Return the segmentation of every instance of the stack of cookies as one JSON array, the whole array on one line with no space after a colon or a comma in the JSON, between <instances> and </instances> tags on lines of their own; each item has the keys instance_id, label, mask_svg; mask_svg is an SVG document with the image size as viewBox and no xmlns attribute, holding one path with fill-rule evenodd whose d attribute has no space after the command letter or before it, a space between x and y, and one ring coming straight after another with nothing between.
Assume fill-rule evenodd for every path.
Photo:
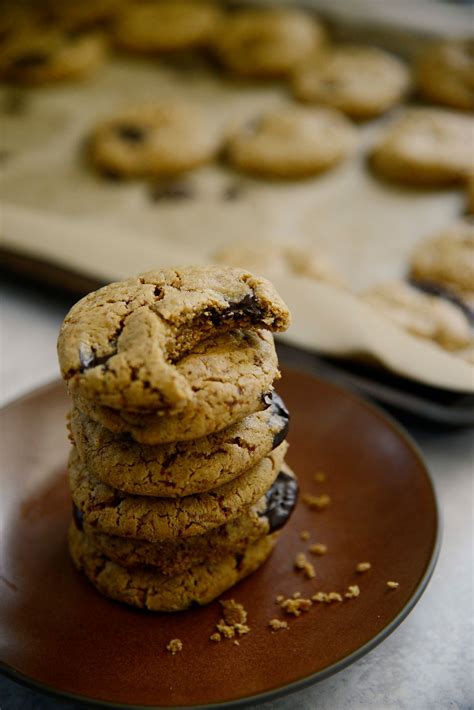
<instances>
[{"instance_id":1,"label":"stack of cookies","mask_svg":"<svg viewBox=\"0 0 474 710\"><path fill-rule=\"evenodd\" d=\"M193 267L159 270L104 287L78 302L63 321L58 343L59 361L73 404L69 422L73 447L68 464L74 512L69 534L69 546L74 563L104 595L135 606L160 611L182 610L194 603L205 604L257 568L268 557L276 541L276 531L284 525L296 503L297 481L284 462L289 413L272 387L279 374L272 333L288 328L290 313L269 282L240 269L225 267Z\"/></svg>"}]
</instances>

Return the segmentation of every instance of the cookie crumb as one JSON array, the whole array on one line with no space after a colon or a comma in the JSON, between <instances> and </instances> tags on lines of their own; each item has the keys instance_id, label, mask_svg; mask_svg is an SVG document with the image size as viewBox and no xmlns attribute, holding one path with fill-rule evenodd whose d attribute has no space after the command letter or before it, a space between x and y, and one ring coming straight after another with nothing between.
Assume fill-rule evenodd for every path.
<instances>
[{"instance_id":1,"label":"cookie crumb","mask_svg":"<svg viewBox=\"0 0 474 710\"><path fill-rule=\"evenodd\" d=\"M390 589L395 589L399 587L399 583L395 581L387 581L387 587L392 588Z\"/></svg>"},{"instance_id":2,"label":"cookie crumb","mask_svg":"<svg viewBox=\"0 0 474 710\"><path fill-rule=\"evenodd\" d=\"M357 573L362 573L371 569L371 563L367 562L361 562L357 564L356 569Z\"/></svg>"},{"instance_id":3,"label":"cookie crumb","mask_svg":"<svg viewBox=\"0 0 474 710\"><path fill-rule=\"evenodd\" d=\"M233 643L234 645L239 646L240 644L238 640L234 640Z\"/></svg>"},{"instance_id":4,"label":"cookie crumb","mask_svg":"<svg viewBox=\"0 0 474 710\"><path fill-rule=\"evenodd\" d=\"M310 538L310 532L306 530L300 532L300 539L303 541L308 541Z\"/></svg>"},{"instance_id":5,"label":"cookie crumb","mask_svg":"<svg viewBox=\"0 0 474 710\"><path fill-rule=\"evenodd\" d=\"M176 638L169 641L168 645L166 646L166 650L172 654L173 656L177 653L182 651L183 647L183 643L180 639Z\"/></svg>"},{"instance_id":6,"label":"cookie crumb","mask_svg":"<svg viewBox=\"0 0 474 710\"><path fill-rule=\"evenodd\" d=\"M276 603L280 603L284 599L284 595L280 595L282 594L278 595L277 594L276 600L275 598Z\"/></svg>"},{"instance_id":7,"label":"cookie crumb","mask_svg":"<svg viewBox=\"0 0 474 710\"><path fill-rule=\"evenodd\" d=\"M315 602L322 603L327 603L329 600L328 594L324 592L320 591L316 593L310 598Z\"/></svg>"},{"instance_id":8,"label":"cookie crumb","mask_svg":"<svg viewBox=\"0 0 474 710\"><path fill-rule=\"evenodd\" d=\"M297 570L301 570L308 579L311 579L315 577L315 572L314 567L307 559L305 553L299 553L296 557L294 562L294 566Z\"/></svg>"},{"instance_id":9,"label":"cookie crumb","mask_svg":"<svg viewBox=\"0 0 474 710\"><path fill-rule=\"evenodd\" d=\"M292 595L292 598L297 599L301 597L301 593L299 591L295 591ZM282 597L281 601L285 598L283 597Z\"/></svg>"},{"instance_id":10,"label":"cookie crumb","mask_svg":"<svg viewBox=\"0 0 474 710\"><path fill-rule=\"evenodd\" d=\"M360 594L360 589L358 585L352 585L348 587L348 591L346 592L344 596L349 599L352 598L358 597Z\"/></svg>"},{"instance_id":11,"label":"cookie crumb","mask_svg":"<svg viewBox=\"0 0 474 710\"><path fill-rule=\"evenodd\" d=\"M319 496L307 493L302 495L302 500L310 509L317 510L322 510L326 508L330 505L331 501L329 494L323 494Z\"/></svg>"},{"instance_id":12,"label":"cookie crumb","mask_svg":"<svg viewBox=\"0 0 474 710\"><path fill-rule=\"evenodd\" d=\"M313 554L321 556L326 554L328 549L326 544L321 543L317 543L312 545L309 547L309 552Z\"/></svg>"},{"instance_id":13,"label":"cookie crumb","mask_svg":"<svg viewBox=\"0 0 474 710\"><path fill-rule=\"evenodd\" d=\"M241 603L237 603L233 598L228 600L223 601L219 601L223 611L223 616L225 621L228 625L241 624L245 624L247 620L247 612Z\"/></svg>"},{"instance_id":14,"label":"cookie crumb","mask_svg":"<svg viewBox=\"0 0 474 710\"><path fill-rule=\"evenodd\" d=\"M209 638L211 641L216 642L220 642L222 638L220 633L218 632L216 632L212 634L211 635Z\"/></svg>"},{"instance_id":15,"label":"cookie crumb","mask_svg":"<svg viewBox=\"0 0 474 710\"><path fill-rule=\"evenodd\" d=\"M288 598L283 600L280 604L281 609L286 613L291 615L298 616L303 612L308 611L312 605L311 599L303 598Z\"/></svg>"},{"instance_id":16,"label":"cookie crumb","mask_svg":"<svg viewBox=\"0 0 474 710\"><path fill-rule=\"evenodd\" d=\"M274 618L270 620L268 624L271 629L275 631L278 630L284 629L288 629L289 627L288 622L275 618Z\"/></svg>"},{"instance_id":17,"label":"cookie crumb","mask_svg":"<svg viewBox=\"0 0 474 710\"><path fill-rule=\"evenodd\" d=\"M319 471L314 474L314 481L320 483L321 483L326 481L326 474L324 473L325 472Z\"/></svg>"},{"instance_id":18,"label":"cookie crumb","mask_svg":"<svg viewBox=\"0 0 474 710\"><path fill-rule=\"evenodd\" d=\"M341 594L337 592L329 592L328 597L328 601L335 601L342 602L343 600L343 598Z\"/></svg>"}]
</instances>

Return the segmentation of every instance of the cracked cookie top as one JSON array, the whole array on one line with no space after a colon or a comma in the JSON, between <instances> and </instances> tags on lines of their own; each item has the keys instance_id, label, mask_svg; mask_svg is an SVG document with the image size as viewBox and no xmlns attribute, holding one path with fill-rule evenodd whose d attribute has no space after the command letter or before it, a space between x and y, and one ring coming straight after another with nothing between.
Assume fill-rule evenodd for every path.
<instances>
[{"instance_id":1,"label":"cracked cookie top","mask_svg":"<svg viewBox=\"0 0 474 710\"><path fill-rule=\"evenodd\" d=\"M195 397L191 385L176 366L180 359L209 336L239 328L266 328L272 331L284 331L289 325L289 311L270 283L243 270L226 267L197 266L153 271L124 281L111 284L88 295L73 306L63 322L58 341L58 356L62 374L67 382L70 393L79 395L99 405L134 412L157 412L175 413L184 408Z\"/></svg>"}]
</instances>

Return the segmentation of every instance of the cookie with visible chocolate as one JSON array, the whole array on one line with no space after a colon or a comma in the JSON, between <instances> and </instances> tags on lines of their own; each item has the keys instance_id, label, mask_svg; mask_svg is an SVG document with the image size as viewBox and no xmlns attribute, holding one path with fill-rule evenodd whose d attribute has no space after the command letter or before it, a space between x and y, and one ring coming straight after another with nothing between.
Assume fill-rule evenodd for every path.
<instances>
[{"instance_id":1,"label":"cookie with visible chocolate","mask_svg":"<svg viewBox=\"0 0 474 710\"><path fill-rule=\"evenodd\" d=\"M241 350L255 346L254 356L264 368L276 374L271 342L258 329L265 328L272 331L285 330L289 323L289 311L270 283L243 270L213 266L198 266L158 270L106 286L88 295L73 306L62 324L58 341L58 355L62 375L67 380L69 393L81 395L96 404L131 412L178 411L195 398L192 380L193 368L202 375L204 350L183 364L186 355L207 338L241 328L251 328L248 339L244 331L228 344L229 350L243 342ZM220 341L217 350L226 358L226 341ZM246 372L247 377L259 375ZM264 351L258 352L260 343Z\"/></svg>"},{"instance_id":2,"label":"cookie with visible chocolate","mask_svg":"<svg viewBox=\"0 0 474 710\"><path fill-rule=\"evenodd\" d=\"M69 531L69 547L72 559L77 569L85 574L96 588L106 596L124 603L152 611L170 612L185 609L194 604L204 605L210 602L224 591L255 570L266 560L275 545L277 533L266 536L248 545L243 553L232 553L216 561L211 559L202 564L190 568L178 575L171 577L160 574L154 567L143 567L127 569L111 561L95 546L91 537L86 535L71 524Z\"/></svg>"},{"instance_id":3,"label":"cookie with visible chocolate","mask_svg":"<svg viewBox=\"0 0 474 710\"><path fill-rule=\"evenodd\" d=\"M249 544L283 527L290 517L296 504L298 489L297 481L289 468L285 465L268 491L253 505L236 518L201 535L181 538L175 538L160 542L152 543L146 541L99 533L83 522L83 516L75 508L75 519L77 527L92 537L95 546L110 559L127 568L145 565L155 567L163 574L170 576L180 574L196 564L201 564L210 559L217 560L228 554L243 553Z\"/></svg>"},{"instance_id":4,"label":"cookie with visible chocolate","mask_svg":"<svg viewBox=\"0 0 474 710\"><path fill-rule=\"evenodd\" d=\"M441 297L425 293L403 282L390 282L374 286L361 294L362 300L374 307L381 313L401 327L414 335L434 342L449 351L456 351L468 347L472 340L471 330L469 320L460 308Z\"/></svg>"},{"instance_id":5,"label":"cookie with visible chocolate","mask_svg":"<svg viewBox=\"0 0 474 710\"><path fill-rule=\"evenodd\" d=\"M156 178L176 176L193 169L213 159L219 147L219 140L214 131L198 108L181 101L169 100L165 101L134 106L122 110L100 122L93 131L90 137L88 147L90 158L96 169L105 174L123 178L151 177Z\"/></svg>"},{"instance_id":6,"label":"cookie with visible chocolate","mask_svg":"<svg viewBox=\"0 0 474 710\"><path fill-rule=\"evenodd\" d=\"M0 51L0 78L6 82L24 85L36 85L52 83L70 79L79 79L95 71L105 61L106 47L104 39L100 34L88 34L65 32L58 30L46 30L32 26L8 37Z\"/></svg>"},{"instance_id":7,"label":"cookie with visible chocolate","mask_svg":"<svg viewBox=\"0 0 474 710\"><path fill-rule=\"evenodd\" d=\"M129 495L111 487L90 475L80 460L75 447L71 452L68 465L70 486L74 503L81 512L85 523L98 531L109 534L157 542L168 539L202 534L239 516L244 510L258 501L272 485L281 469L284 457L288 447L287 443L283 442L251 468L232 481L205 493L172 499Z\"/></svg>"},{"instance_id":8,"label":"cookie with visible chocolate","mask_svg":"<svg viewBox=\"0 0 474 710\"><path fill-rule=\"evenodd\" d=\"M370 162L374 170L386 178L408 184L434 186L441 186L463 181L472 169L472 156L468 146L474 145L474 119L469 116L441 109L413 108L407 110L390 125L372 151Z\"/></svg>"},{"instance_id":9,"label":"cookie with visible chocolate","mask_svg":"<svg viewBox=\"0 0 474 710\"><path fill-rule=\"evenodd\" d=\"M380 115L399 102L406 93L410 85L410 71L400 59L379 48L353 45L338 47L301 64L294 73L292 85L295 96L302 101L329 106L340 110L352 118L359 120L368 119Z\"/></svg>"},{"instance_id":10,"label":"cookie with visible chocolate","mask_svg":"<svg viewBox=\"0 0 474 710\"><path fill-rule=\"evenodd\" d=\"M213 47L216 54L224 66L236 75L263 77L285 77L309 55L321 50L326 42L326 33L318 20L301 10L293 8L255 8L239 10L226 16L215 31Z\"/></svg>"},{"instance_id":11,"label":"cookie with visible chocolate","mask_svg":"<svg viewBox=\"0 0 474 710\"><path fill-rule=\"evenodd\" d=\"M142 54L149 54L189 50L208 46L221 16L220 7L215 3L202 0L195 2L185 0L162 0L158 2L138 2L127 5L119 15L113 26L112 37L114 44L121 49Z\"/></svg>"},{"instance_id":12,"label":"cookie with visible chocolate","mask_svg":"<svg viewBox=\"0 0 474 710\"><path fill-rule=\"evenodd\" d=\"M461 39L438 42L428 47L420 54L415 70L419 90L423 97L440 104L463 110L474 110L474 39Z\"/></svg>"},{"instance_id":13,"label":"cookie with visible chocolate","mask_svg":"<svg viewBox=\"0 0 474 710\"><path fill-rule=\"evenodd\" d=\"M113 487L131 494L167 497L185 496L206 491L229 482L255 464L283 441L288 431L289 413L282 401L274 391L271 396L270 406L265 410L251 414L222 431L187 442L176 442L165 445L149 446L136 443L127 435L114 434L75 409L71 412L70 427L79 456L89 472L94 476Z\"/></svg>"},{"instance_id":14,"label":"cookie with visible chocolate","mask_svg":"<svg viewBox=\"0 0 474 710\"><path fill-rule=\"evenodd\" d=\"M464 220L456 223L430 238L420 243L411 255L410 264L410 277L416 282L439 287L456 296L471 309L471 318L474 310L474 224L469 220Z\"/></svg>"},{"instance_id":15,"label":"cookie with visible chocolate","mask_svg":"<svg viewBox=\"0 0 474 710\"><path fill-rule=\"evenodd\" d=\"M336 110L325 108L284 107L267 113L240 128L229 138L226 148L227 157L232 165L242 171L269 178L290 179L306 178L328 170L346 158L354 148L356 135L355 130L346 118Z\"/></svg>"}]
</instances>

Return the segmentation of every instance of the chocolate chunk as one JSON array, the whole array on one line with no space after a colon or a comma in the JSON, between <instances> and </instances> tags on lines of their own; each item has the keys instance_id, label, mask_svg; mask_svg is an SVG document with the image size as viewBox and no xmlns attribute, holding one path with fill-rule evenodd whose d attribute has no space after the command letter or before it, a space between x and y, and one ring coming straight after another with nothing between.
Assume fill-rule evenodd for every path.
<instances>
[{"instance_id":1,"label":"chocolate chunk","mask_svg":"<svg viewBox=\"0 0 474 710\"><path fill-rule=\"evenodd\" d=\"M74 523L76 527L79 531L83 531L83 521L84 517L83 514L75 504L73 504L73 517Z\"/></svg>"},{"instance_id":2,"label":"chocolate chunk","mask_svg":"<svg viewBox=\"0 0 474 710\"><path fill-rule=\"evenodd\" d=\"M447 288L444 287L434 282L424 281L419 281L415 279L410 279L410 284L414 287L429 295L437 296L448 301L460 309L468 319L471 325L474 325L474 310L472 309L455 294Z\"/></svg>"},{"instance_id":3,"label":"chocolate chunk","mask_svg":"<svg viewBox=\"0 0 474 710\"><path fill-rule=\"evenodd\" d=\"M287 521L295 508L298 496L298 484L296 479L283 471L280 471L276 480L266 494L266 510L259 515L268 517L268 519L271 533L281 528Z\"/></svg>"},{"instance_id":4,"label":"chocolate chunk","mask_svg":"<svg viewBox=\"0 0 474 710\"><path fill-rule=\"evenodd\" d=\"M21 54L12 60L9 64L9 68L15 70L26 70L47 64L50 59L50 55L44 52L31 50L33 51Z\"/></svg>"},{"instance_id":5,"label":"chocolate chunk","mask_svg":"<svg viewBox=\"0 0 474 710\"><path fill-rule=\"evenodd\" d=\"M258 304L258 302L253 295L246 295L241 301L235 302L228 302L227 308L223 311L210 310L204 314L209 316L213 325L218 326L223 322L230 319L246 318L253 324L261 323L264 313L263 309Z\"/></svg>"},{"instance_id":6,"label":"chocolate chunk","mask_svg":"<svg viewBox=\"0 0 474 710\"><path fill-rule=\"evenodd\" d=\"M115 131L121 139L131 143L141 143L145 139L146 133L146 129L137 126L132 124L119 124L115 127Z\"/></svg>"},{"instance_id":7,"label":"chocolate chunk","mask_svg":"<svg viewBox=\"0 0 474 710\"><path fill-rule=\"evenodd\" d=\"M114 349L111 353L99 357L96 354L94 348L91 348L83 343L80 344L79 351L79 357L81 365L81 373L96 366L105 365L111 356L112 357L115 353ZM111 342L111 347L115 349L116 341Z\"/></svg>"},{"instance_id":8,"label":"chocolate chunk","mask_svg":"<svg viewBox=\"0 0 474 710\"><path fill-rule=\"evenodd\" d=\"M288 434L289 426L289 419L290 417L289 412L283 401L276 392L273 391L271 407L272 417L278 418L281 428L274 436L273 441L273 450L282 443Z\"/></svg>"},{"instance_id":9,"label":"chocolate chunk","mask_svg":"<svg viewBox=\"0 0 474 710\"><path fill-rule=\"evenodd\" d=\"M192 197L194 193L193 187L189 183L181 182L175 182L173 183L159 183L152 186L150 193L151 201L172 200L177 200L188 199Z\"/></svg>"}]
</instances>

